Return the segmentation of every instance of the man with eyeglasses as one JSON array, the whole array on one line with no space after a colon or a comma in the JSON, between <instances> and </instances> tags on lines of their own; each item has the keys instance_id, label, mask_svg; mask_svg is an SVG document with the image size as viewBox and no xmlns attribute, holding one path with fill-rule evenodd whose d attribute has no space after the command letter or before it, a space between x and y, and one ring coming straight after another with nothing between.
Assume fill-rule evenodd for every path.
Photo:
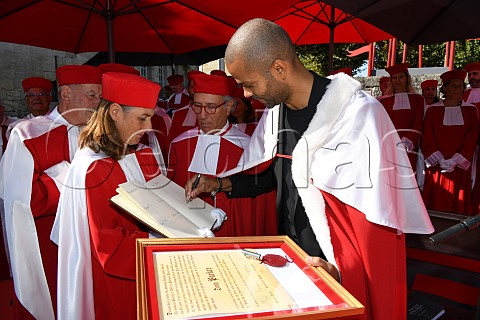
<instances>
[{"instance_id":1,"label":"man with eyeglasses","mask_svg":"<svg viewBox=\"0 0 480 320\"><path fill-rule=\"evenodd\" d=\"M183 187L191 177L200 175L217 176L223 172L235 167L243 162L244 148L248 145L250 137L233 126L227 119L234 104L233 94L237 84L233 78L219 75L210 75L202 73L196 73L191 76L194 83L194 94L190 107L197 115L198 126L181 134L173 140L170 146L168 177L176 183ZM213 204L212 195L216 202L216 206L226 212L229 218L215 234L217 236L228 236L255 235L255 223L249 219L254 219L254 213L252 208L256 206L256 199L245 199L231 200L227 199L224 193L214 193L203 196L204 201ZM217 192L221 190L221 182L219 178ZM224 217L218 217L219 223ZM266 204L263 198L261 203Z\"/></svg>"},{"instance_id":2,"label":"man with eyeglasses","mask_svg":"<svg viewBox=\"0 0 480 320\"><path fill-rule=\"evenodd\" d=\"M48 113L50 104L52 100L51 94L52 84L50 80L40 77L32 77L22 80L22 86L24 91L26 104L30 112L24 119L30 119L34 117L44 115Z\"/></svg>"},{"instance_id":3,"label":"man with eyeglasses","mask_svg":"<svg viewBox=\"0 0 480 320\"><path fill-rule=\"evenodd\" d=\"M50 104L52 100L51 93L52 86L52 82L46 78L40 77L30 77L22 80L22 86L24 93L24 98L28 109L30 113L28 115L9 125L7 132L7 139L10 135L11 131L19 122L39 116L46 115L49 111Z\"/></svg>"},{"instance_id":4,"label":"man with eyeglasses","mask_svg":"<svg viewBox=\"0 0 480 320\"><path fill-rule=\"evenodd\" d=\"M63 179L78 147L78 137L82 126L86 124L100 102L102 69L96 67L69 65L58 68L56 74L59 87L59 104L49 114L20 122L12 131L7 148L0 164L0 198L4 200L6 235L16 297L14 304L14 312L21 318L54 319L56 301L57 265L57 248L49 238L55 217Z\"/></svg>"}]
</instances>

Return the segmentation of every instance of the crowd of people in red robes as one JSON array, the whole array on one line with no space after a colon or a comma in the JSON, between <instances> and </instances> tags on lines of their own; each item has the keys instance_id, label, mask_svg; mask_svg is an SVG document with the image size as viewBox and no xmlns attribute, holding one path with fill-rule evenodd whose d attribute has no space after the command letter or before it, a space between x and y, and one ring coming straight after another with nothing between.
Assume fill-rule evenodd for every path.
<instances>
[{"instance_id":1,"label":"crowd of people in red robes","mask_svg":"<svg viewBox=\"0 0 480 320\"><path fill-rule=\"evenodd\" d=\"M52 81L39 77L29 77L22 82L27 106L31 114L20 120L6 116L1 105L2 131L1 140L1 197L4 201L5 231L0 250L2 280L13 277L15 288L14 314L18 318L51 318L55 315L67 318L88 318L135 317L135 238L148 237L145 228L114 206L107 200L114 195L118 184L132 179L147 181L159 174L166 175L183 187L190 175L200 173L217 175L240 164L243 153L255 128L258 114L233 78L216 69L209 75L199 71L189 71L187 90L183 87L184 76L177 74L167 77L172 95L164 102L159 99L160 86L142 78L134 67L108 62L97 67L69 65L57 68L59 104L50 111ZM274 191L256 198L229 201L222 192L215 197L205 195L204 200L227 212L219 217L216 235L237 236L274 235L276 231L275 195ZM210 140L218 142L219 147L212 158L213 147L207 148ZM69 237L83 233L82 241ZM73 218L59 219L67 211ZM14 178L14 172L25 172L20 178ZM225 102L212 107L212 100ZM76 260L71 257L72 251L79 253ZM92 268L85 277L81 273ZM195 100L194 89L198 92Z\"/></svg>"},{"instance_id":2,"label":"crowd of people in red robes","mask_svg":"<svg viewBox=\"0 0 480 320\"><path fill-rule=\"evenodd\" d=\"M387 83L385 91L378 99L385 108L396 129L409 156L412 167L415 171L426 209L468 215L476 215L479 211L480 187L478 161L478 147L480 94L477 93L480 88L480 63L472 63L465 66L464 70L450 70L441 75L440 96L438 92L438 81L434 79L421 82L422 95L418 94L413 87L407 63L401 63L385 69L391 77L381 77L380 85ZM470 88L466 88L465 79L468 79Z\"/></svg>"}]
</instances>

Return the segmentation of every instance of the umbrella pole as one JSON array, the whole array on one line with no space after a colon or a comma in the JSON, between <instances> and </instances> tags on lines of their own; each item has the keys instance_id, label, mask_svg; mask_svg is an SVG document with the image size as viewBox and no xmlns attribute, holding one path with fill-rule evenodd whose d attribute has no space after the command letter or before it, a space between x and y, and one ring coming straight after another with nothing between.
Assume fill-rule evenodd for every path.
<instances>
[{"instance_id":1,"label":"umbrella pole","mask_svg":"<svg viewBox=\"0 0 480 320\"><path fill-rule=\"evenodd\" d=\"M113 24L114 16L110 9L111 8L107 8L106 23L107 32L108 50L108 59L110 63L114 63L115 61L115 52L114 43ZM108 6L110 5L110 1L108 1Z\"/></svg>"},{"instance_id":2,"label":"umbrella pole","mask_svg":"<svg viewBox=\"0 0 480 320\"><path fill-rule=\"evenodd\" d=\"M333 64L334 46L334 29L332 26L330 29L330 41L329 45L328 64L328 72L330 75L333 71Z\"/></svg>"},{"instance_id":3,"label":"umbrella pole","mask_svg":"<svg viewBox=\"0 0 480 320\"><path fill-rule=\"evenodd\" d=\"M331 6L331 12L329 25L330 33L329 51L328 56L328 74L331 74L333 71L333 65L334 45L334 41L335 21L335 7Z\"/></svg>"}]
</instances>

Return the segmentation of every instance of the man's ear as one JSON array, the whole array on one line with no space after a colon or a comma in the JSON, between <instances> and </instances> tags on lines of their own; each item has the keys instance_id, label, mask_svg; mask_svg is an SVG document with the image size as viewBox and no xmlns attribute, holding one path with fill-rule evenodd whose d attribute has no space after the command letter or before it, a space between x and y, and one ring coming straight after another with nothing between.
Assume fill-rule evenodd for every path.
<instances>
[{"instance_id":1,"label":"man's ear","mask_svg":"<svg viewBox=\"0 0 480 320\"><path fill-rule=\"evenodd\" d=\"M70 101L72 93L72 90L70 86L66 85L64 85L60 91L60 95L63 101L68 102Z\"/></svg>"},{"instance_id":2,"label":"man's ear","mask_svg":"<svg viewBox=\"0 0 480 320\"><path fill-rule=\"evenodd\" d=\"M112 103L109 108L109 113L113 121L117 121L123 113L123 111L120 105L116 103Z\"/></svg>"},{"instance_id":3,"label":"man's ear","mask_svg":"<svg viewBox=\"0 0 480 320\"><path fill-rule=\"evenodd\" d=\"M271 72L273 77L280 80L285 80L287 76L287 65L284 60L278 59L272 63Z\"/></svg>"}]
</instances>

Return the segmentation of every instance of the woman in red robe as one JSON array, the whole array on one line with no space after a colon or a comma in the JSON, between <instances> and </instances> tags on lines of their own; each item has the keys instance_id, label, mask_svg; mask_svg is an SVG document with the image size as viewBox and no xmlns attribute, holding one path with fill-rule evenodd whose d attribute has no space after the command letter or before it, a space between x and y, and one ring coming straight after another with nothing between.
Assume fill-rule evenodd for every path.
<instances>
[{"instance_id":1,"label":"woman in red robe","mask_svg":"<svg viewBox=\"0 0 480 320\"><path fill-rule=\"evenodd\" d=\"M151 122L160 89L159 85L136 75L116 73L105 73L103 77L103 98L97 110L80 136L79 143L80 148L72 162L61 197L52 239L58 241L59 248L58 309L58 317L65 319L136 319L136 300L135 271L136 263L135 242L137 238L146 238L150 235L137 221L111 204L109 199L116 194L116 189L120 183L136 180L142 182L146 182L160 174L158 164L150 148L143 146L139 142L145 131L151 129Z\"/></svg>"},{"instance_id":2,"label":"woman in red robe","mask_svg":"<svg viewBox=\"0 0 480 320\"><path fill-rule=\"evenodd\" d=\"M428 108L425 115L423 136L421 148L425 157L426 168L425 173L425 182L422 195L427 209L468 215L472 215L471 198L471 166L477 141L479 120L476 106L462 102L462 96L465 89L464 81L466 74L464 70L453 70L441 74L442 84L441 91L444 95L444 99Z\"/></svg>"}]
</instances>

